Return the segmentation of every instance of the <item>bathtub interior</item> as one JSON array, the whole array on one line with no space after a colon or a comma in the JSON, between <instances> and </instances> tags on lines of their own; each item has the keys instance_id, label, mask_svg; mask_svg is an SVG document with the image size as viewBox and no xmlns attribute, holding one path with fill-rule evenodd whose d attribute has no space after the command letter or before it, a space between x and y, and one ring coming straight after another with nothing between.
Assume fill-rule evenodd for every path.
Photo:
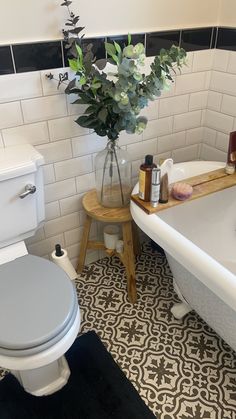
<instances>
[{"instance_id":1,"label":"bathtub interior","mask_svg":"<svg viewBox=\"0 0 236 419\"><path fill-rule=\"evenodd\" d=\"M158 217L176 230L220 263L234 274L236 274L236 186L224 190L192 201L186 202L180 206L173 207L158 213Z\"/></svg>"},{"instance_id":2,"label":"bathtub interior","mask_svg":"<svg viewBox=\"0 0 236 419\"><path fill-rule=\"evenodd\" d=\"M208 172L212 171L225 167L225 163L221 162L213 161L189 161L191 162L186 162L174 164L171 170L169 181L171 183L183 180L184 179L202 174Z\"/></svg>"}]
</instances>

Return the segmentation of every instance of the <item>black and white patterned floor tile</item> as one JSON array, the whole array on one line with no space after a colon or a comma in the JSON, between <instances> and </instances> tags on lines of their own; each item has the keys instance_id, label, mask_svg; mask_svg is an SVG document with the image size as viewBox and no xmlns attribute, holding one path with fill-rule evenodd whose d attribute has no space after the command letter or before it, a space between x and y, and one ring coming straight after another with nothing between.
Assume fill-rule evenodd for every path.
<instances>
[{"instance_id":1,"label":"black and white patterned floor tile","mask_svg":"<svg viewBox=\"0 0 236 419\"><path fill-rule=\"evenodd\" d=\"M134 385L145 402L159 419L236 419L236 353L205 323L201 319L195 312L190 313L182 320L175 320L170 311L173 302L178 301L173 289L171 272L164 255L152 249L149 243L145 243L141 254L137 257L136 270L136 276L138 296L138 301L134 306L127 300L125 269L116 257L102 259L87 266L76 282L79 302L82 314L81 333L91 330L95 330L128 378ZM0 370L0 377L5 372Z\"/></svg>"},{"instance_id":2,"label":"black and white patterned floor tile","mask_svg":"<svg viewBox=\"0 0 236 419\"><path fill-rule=\"evenodd\" d=\"M130 304L127 298L125 270L117 258L105 258L86 267L77 282L78 297L82 313L81 334L92 329L96 331L116 361L136 388L141 396L159 419L236 419L236 353L205 323L194 311L181 320L174 319L170 311L173 302L178 301L173 289L171 272L164 255L151 248L150 244L145 243L141 255L137 257L136 270L136 276L138 295L138 302L134 305Z\"/></svg>"}]
</instances>

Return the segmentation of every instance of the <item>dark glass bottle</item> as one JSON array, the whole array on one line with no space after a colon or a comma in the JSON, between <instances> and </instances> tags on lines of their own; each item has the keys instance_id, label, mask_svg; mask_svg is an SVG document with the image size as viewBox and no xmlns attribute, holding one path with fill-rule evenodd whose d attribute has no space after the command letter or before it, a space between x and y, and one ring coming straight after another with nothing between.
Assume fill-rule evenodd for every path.
<instances>
[{"instance_id":1,"label":"dark glass bottle","mask_svg":"<svg viewBox=\"0 0 236 419\"><path fill-rule=\"evenodd\" d=\"M153 163L153 156L151 155L146 155L145 158L145 162L140 166L139 177L139 198L144 201L146 202L150 202L151 187L151 183L152 169L157 167L155 163Z\"/></svg>"}]
</instances>

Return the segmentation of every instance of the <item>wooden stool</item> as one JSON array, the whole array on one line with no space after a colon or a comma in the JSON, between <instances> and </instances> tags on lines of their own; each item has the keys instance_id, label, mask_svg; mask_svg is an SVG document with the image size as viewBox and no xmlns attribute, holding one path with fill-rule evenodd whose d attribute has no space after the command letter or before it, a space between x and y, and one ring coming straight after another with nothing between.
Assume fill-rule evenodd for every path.
<instances>
[{"instance_id":1,"label":"wooden stool","mask_svg":"<svg viewBox=\"0 0 236 419\"><path fill-rule=\"evenodd\" d=\"M114 255L119 256L126 269L128 295L130 302L135 303L137 299L135 272L135 263L134 252L136 255L139 251L139 241L136 226L132 219L130 212L129 207L117 208L105 208L98 203L96 191L95 189L85 194L82 201L83 206L86 213L86 218L81 242L81 246L77 271L82 272L84 265L87 249L100 249L105 250L108 255L110 256ZM124 248L123 253L119 253L114 250L107 249L102 241L93 241L89 240L89 236L92 219L107 223L121 223L123 236Z\"/></svg>"}]
</instances>

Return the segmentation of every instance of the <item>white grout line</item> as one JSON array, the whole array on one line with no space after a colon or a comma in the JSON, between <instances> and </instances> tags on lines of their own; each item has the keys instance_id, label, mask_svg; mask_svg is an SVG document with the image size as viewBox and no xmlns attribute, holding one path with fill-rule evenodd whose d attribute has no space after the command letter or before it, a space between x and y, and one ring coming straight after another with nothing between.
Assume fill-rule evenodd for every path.
<instances>
[{"instance_id":1,"label":"white grout line","mask_svg":"<svg viewBox=\"0 0 236 419\"><path fill-rule=\"evenodd\" d=\"M14 72L15 74L16 72L15 59L14 60L13 48L11 44L10 46L10 50L13 64Z\"/></svg>"}]
</instances>

